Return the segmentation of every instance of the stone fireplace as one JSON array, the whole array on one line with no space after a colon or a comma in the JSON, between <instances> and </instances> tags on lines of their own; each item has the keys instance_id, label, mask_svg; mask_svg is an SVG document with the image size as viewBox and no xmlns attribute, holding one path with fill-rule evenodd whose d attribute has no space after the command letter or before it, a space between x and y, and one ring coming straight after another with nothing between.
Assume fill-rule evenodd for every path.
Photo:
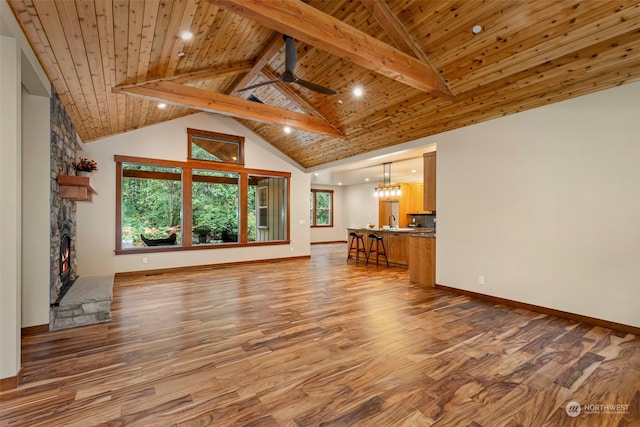
<instances>
[{"instance_id":1,"label":"stone fireplace","mask_svg":"<svg viewBox=\"0 0 640 427\"><path fill-rule=\"evenodd\" d=\"M53 331L103 322L111 319L111 306L114 275L78 277L77 270L76 232L77 228L76 209L76 202L69 198L62 197L58 177L76 175L73 166L82 149L75 128L55 90L52 87L51 108L51 142L50 151L51 155L50 230L50 303L49 329Z\"/></svg>"},{"instance_id":2,"label":"stone fireplace","mask_svg":"<svg viewBox=\"0 0 640 427\"><path fill-rule=\"evenodd\" d=\"M50 305L57 304L63 295L77 278L77 267L75 246L76 206L74 201L60 197L60 188L57 182L58 175L75 175L72 166L75 161L79 149L77 136L75 128L55 91L52 88L51 107L51 144L50 151L51 155L50 232ZM69 251L65 255L63 251Z\"/></svg>"},{"instance_id":3,"label":"stone fireplace","mask_svg":"<svg viewBox=\"0 0 640 427\"><path fill-rule=\"evenodd\" d=\"M71 223L65 222L60 232L59 266L59 273L61 285L56 302L57 304L62 299L73 283L71 276L72 255L71 234Z\"/></svg>"}]
</instances>

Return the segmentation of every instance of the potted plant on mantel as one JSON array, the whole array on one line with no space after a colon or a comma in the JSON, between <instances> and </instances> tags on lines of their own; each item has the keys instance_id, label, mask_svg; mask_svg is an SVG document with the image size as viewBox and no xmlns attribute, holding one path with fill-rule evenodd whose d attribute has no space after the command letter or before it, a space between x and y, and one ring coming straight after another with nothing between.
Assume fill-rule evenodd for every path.
<instances>
[{"instance_id":1,"label":"potted plant on mantel","mask_svg":"<svg viewBox=\"0 0 640 427\"><path fill-rule=\"evenodd\" d=\"M203 224L198 226L193 229L193 233L198 236L198 243L206 243L206 239L208 234L211 233L212 229L209 225Z\"/></svg>"},{"instance_id":2,"label":"potted plant on mantel","mask_svg":"<svg viewBox=\"0 0 640 427\"><path fill-rule=\"evenodd\" d=\"M90 176L91 173L98 170L98 166L96 161L86 158L80 157L78 162L73 164L73 168L76 172L76 176Z\"/></svg>"}]
</instances>

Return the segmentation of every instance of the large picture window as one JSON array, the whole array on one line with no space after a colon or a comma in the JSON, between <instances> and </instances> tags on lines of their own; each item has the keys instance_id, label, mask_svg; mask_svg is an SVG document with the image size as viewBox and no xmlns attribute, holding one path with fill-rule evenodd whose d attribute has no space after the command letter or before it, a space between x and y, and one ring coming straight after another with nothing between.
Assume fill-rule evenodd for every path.
<instances>
[{"instance_id":1,"label":"large picture window","mask_svg":"<svg viewBox=\"0 0 640 427\"><path fill-rule=\"evenodd\" d=\"M288 190L290 173L245 168L241 165L233 165L197 160L182 162L122 156L115 156L117 200L116 215L116 254L140 252L233 247L247 245L289 244L289 195Z\"/></svg>"},{"instance_id":2,"label":"large picture window","mask_svg":"<svg viewBox=\"0 0 640 427\"><path fill-rule=\"evenodd\" d=\"M312 189L310 195L310 221L312 227L333 227L333 190L326 190Z\"/></svg>"}]
</instances>

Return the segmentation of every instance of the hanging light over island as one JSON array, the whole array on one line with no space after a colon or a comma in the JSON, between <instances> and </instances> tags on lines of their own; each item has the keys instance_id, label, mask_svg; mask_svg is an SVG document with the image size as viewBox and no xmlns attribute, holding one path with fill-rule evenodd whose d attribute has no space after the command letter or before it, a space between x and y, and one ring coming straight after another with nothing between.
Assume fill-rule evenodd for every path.
<instances>
[{"instance_id":1,"label":"hanging light over island","mask_svg":"<svg viewBox=\"0 0 640 427\"><path fill-rule=\"evenodd\" d=\"M401 186L397 185L391 185L391 162L383 163L383 182L381 185L374 188L374 197L392 197L398 196L402 195Z\"/></svg>"}]
</instances>

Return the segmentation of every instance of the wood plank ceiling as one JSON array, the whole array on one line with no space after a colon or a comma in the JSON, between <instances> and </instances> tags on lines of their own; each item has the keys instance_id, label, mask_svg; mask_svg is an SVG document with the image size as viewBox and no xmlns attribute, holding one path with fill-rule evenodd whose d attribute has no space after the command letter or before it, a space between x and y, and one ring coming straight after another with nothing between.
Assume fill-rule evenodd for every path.
<instances>
[{"instance_id":1,"label":"wood plank ceiling","mask_svg":"<svg viewBox=\"0 0 640 427\"><path fill-rule=\"evenodd\" d=\"M423 137L635 81L640 78L640 1L566 0L371 0L351 1L335 0L285 1L247 0L7 0L85 142L202 111L231 115L306 169ZM284 31L296 39L298 61L295 71L298 77L336 90L336 95L323 95L293 83L279 83L239 92L242 87L278 78L285 70ZM356 85L365 90L361 99L351 94ZM179 35L187 29L195 36L185 42ZM296 128L291 134L283 134L283 124ZM484 27L478 35L471 32L474 24ZM245 101L252 94L265 104ZM156 108L161 99L169 105L164 109Z\"/></svg>"}]
</instances>

